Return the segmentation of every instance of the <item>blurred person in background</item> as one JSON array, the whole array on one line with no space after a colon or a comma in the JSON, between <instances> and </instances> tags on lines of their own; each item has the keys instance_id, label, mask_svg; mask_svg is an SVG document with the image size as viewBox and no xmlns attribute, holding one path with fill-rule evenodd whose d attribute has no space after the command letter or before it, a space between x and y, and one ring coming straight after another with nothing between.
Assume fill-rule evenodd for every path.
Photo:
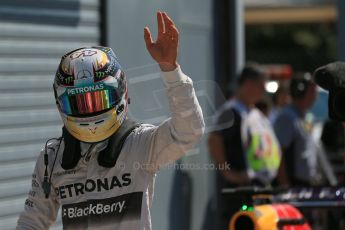
<instances>
[{"instance_id":1,"label":"blurred person in background","mask_svg":"<svg viewBox=\"0 0 345 230\"><path fill-rule=\"evenodd\" d=\"M344 185L345 183L345 144L345 128L343 122L335 120L326 120L323 125L323 127L320 139L324 150L327 155L327 157L331 164L333 172L337 178L338 185Z\"/></svg>"},{"instance_id":2,"label":"blurred person in background","mask_svg":"<svg viewBox=\"0 0 345 230\"><path fill-rule=\"evenodd\" d=\"M217 171L217 181L218 215L220 223L220 229L228 229L228 224L232 215L238 211L243 203L241 199L232 199L226 196L221 195L222 188L234 188L242 186L258 185L263 186L269 185L277 173L280 161L280 152L279 145L269 121L262 112L255 108L255 103L262 98L265 91L265 76L258 65L246 65L242 71L238 79L238 88L233 98L229 100L218 110L216 115L215 124L218 130L211 133L208 140L210 154L214 162L220 168ZM230 169L222 166L230 164Z\"/></svg>"},{"instance_id":3,"label":"blurred person in background","mask_svg":"<svg viewBox=\"0 0 345 230\"><path fill-rule=\"evenodd\" d=\"M271 113L272 109L272 100L268 95L264 95L259 101L255 103L255 107L260 110L263 114L264 115L268 118Z\"/></svg>"},{"instance_id":4,"label":"blurred person in background","mask_svg":"<svg viewBox=\"0 0 345 230\"><path fill-rule=\"evenodd\" d=\"M278 176L278 183L282 185L303 186L308 186L316 182L312 180L317 179L317 158L316 151L318 151L316 142L313 140L312 135L313 122L307 114L308 109L313 105L317 95L316 86L309 73L301 73L293 77L290 83L290 94L292 98L292 103L284 108L277 116L274 123L274 128L278 139L282 148L282 161Z\"/></svg>"},{"instance_id":5,"label":"blurred person in background","mask_svg":"<svg viewBox=\"0 0 345 230\"><path fill-rule=\"evenodd\" d=\"M320 139L322 144L323 149L326 153L327 159L330 163L332 172L333 172L336 179L336 186L345 186L345 151L345 130L344 123L340 121L334 120L326 120L323 125L323 127ZM327 210L327 218L324 218L324 221L327 221L327 225L328 229L344 229L345 223L345 210L335 210Z\"/></svg>"},{"instance_id":6,"label":"blurred person in background","mask_svg":"<svg viewBox=\"0 0 345 230\"><path fill-rule=\"evenodd\" d=\"M283 108L291 103L291 98L289 90L288 84L284 82L279 85L279 87L275 93L273 94L272 99L273 105L271 111L269 115L269 119L273 125L276 118L279 113Z\"/></svg>"}]
</instances>

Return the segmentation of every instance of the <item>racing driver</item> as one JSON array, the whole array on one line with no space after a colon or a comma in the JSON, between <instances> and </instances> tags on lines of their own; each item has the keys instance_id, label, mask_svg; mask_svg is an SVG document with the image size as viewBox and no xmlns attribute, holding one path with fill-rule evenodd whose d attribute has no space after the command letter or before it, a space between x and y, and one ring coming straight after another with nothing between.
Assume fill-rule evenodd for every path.
<instances>
[{"instance_id":1,"label":"racing driver","mask_svg":"<svg viewBox=\"0 0 345 230\"><path fill-rule=\"evenodd\" d=\"M64 124L61 138L48 140L37 161L32 178L32 187L25 202L25 208L18 220L17 229L48 229L54 224L60 207L63 229L113 229L122 230L143 229L147 230L151 229L150 207L152 203L155 177L161 167L182 157L186 151L192 148L201 137L204 131L203 115L195 94L191 79L183 74L177 60L179 33L174 23L165 12L157 12L158 30L157 40L153 42L149 28L144 27L144 38L148 52L160 67L169 102L171 117L157 126L138 123L127 116L129 102L126 77L114 53L111 48L98 46L78 49L64 55L57 70L53 86L57 107Z\"/></svg>"}]
</instances>

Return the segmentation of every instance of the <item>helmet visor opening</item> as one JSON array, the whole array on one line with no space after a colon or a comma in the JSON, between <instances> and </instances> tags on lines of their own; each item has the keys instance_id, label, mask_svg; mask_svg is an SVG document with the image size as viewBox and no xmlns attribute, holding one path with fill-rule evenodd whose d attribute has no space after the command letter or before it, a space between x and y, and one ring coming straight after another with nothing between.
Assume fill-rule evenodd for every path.
<instances>
[{"instance_id":1,"label":"helmet visor opening","mask_svg":"<svg viewBox=\"0 0 345 230\"><path fill-rule=\"evenodd\" d=\"M63 113L67 115L79 117L83 117L100 112L103 112L116 106L117 102L118 104L121 99L118 91L114 89L106 89L92 92L87 92L82 94L70 95L64 94L59 97L59 101L60 107Z\"/></svg>"}]
</instances>

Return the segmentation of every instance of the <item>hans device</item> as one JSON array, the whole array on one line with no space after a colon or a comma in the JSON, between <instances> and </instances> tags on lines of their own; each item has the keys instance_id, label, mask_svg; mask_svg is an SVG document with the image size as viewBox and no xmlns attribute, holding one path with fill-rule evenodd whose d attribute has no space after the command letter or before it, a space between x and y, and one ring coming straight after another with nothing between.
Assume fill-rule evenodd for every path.
<instances>
[{"instance_id":1,"label":"hans device","mask_svg":"<svg viewBox=\"0 0 345 230\"><path fill-rule=\"evenodd\" d=\"M95 145L91 145L85 154L81 155L80 145L80 141L75 138L63 127L63 133L62 137L58 138L52 138L47 141L45 145L44 162L45 166L44 179L42 183L42 187L46 198L48 198L50 193L51 187L51 179L56 161L57 157L61 144L62 140L64 140L64 148L62 160L61 167L66 170L71 169L75 167L79 161L81 157L88 156L93 149ZM98 160L98 164L103 167L110 168L114 167L119 156L126 139L132 131L140 126L141 124L133 120L127 118L117 131L117 132L108 138L108 144L106 148L99 153ZM49 149L54 151L55 157L51 170L49 177L48 174L48 151ZM48 145L51 140L55 140L59 141L59 143L56 152L54 148Z\"/></svg>"}]
</instances>

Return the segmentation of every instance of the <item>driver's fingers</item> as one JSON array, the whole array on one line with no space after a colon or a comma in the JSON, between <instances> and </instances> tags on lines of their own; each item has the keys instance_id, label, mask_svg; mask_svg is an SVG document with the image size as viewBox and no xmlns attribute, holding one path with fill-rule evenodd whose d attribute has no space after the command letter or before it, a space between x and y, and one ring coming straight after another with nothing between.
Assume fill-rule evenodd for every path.
<instances>
[{"instance_id":1,"label":"driver's fingers","mask_svg":"<svg viewBox=\"0 0 345 230\"><path fill-rule=\"evenodd\" d=\"M162 35L165 31L164 26L164 21L162 12L157 12L157 16L158 30L158 36Z\"/></svg>"},{"instance_id":2,"label":"driver's fingers","mask_svg":"<svg viewBox=\"0 0 345 230\"><path fill-rule=\"evenodd\" d=\"M146 45L146 47L150 47L153 43L152 37L150 31L148 27L145 27L144 30L144 38Z\"/></svg>"},{"instance_id":3,"label":"driver's fingers","mask_svg":"<svg viewBox=\"0 0 345 230\"><path fill-rule=\"evenodd\" d=\"M164 20L164 22L167 28L168 25L169 26L175 26L175 25L173 21L168 15L165 11L163 14L162 12L162 16Z\"/></svg>"},{"instance_id":4,"label":"driver's fingers","mask_svg":"<svg viewBox=\"0 0 345 230\"><path fill-rule=\"evenodd\" d=\"M174 23L170 17L168 16L166 12L165 12L162 14L163 16L165 27L165 35L170 38L173 39L177 39L179 33Z\"/></svg>"}]
</instances>

